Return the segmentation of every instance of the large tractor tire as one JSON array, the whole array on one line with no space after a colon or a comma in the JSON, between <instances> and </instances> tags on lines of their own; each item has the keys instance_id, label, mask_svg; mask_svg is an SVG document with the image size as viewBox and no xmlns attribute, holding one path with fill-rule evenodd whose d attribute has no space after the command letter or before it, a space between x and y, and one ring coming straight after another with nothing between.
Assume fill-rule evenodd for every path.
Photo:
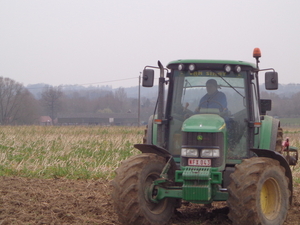
<instances>
[{"instance_id":1,"label":"large tractor tire","mask_svg":"<svg viewBox=\"0 0 300 225\"><path fill-rule=\"evenodd\" d=\"M153 181L159 178L162 171L167 161L162 157L155 154L148 153L144 153L132 157L122 162L121 166L116 171L116 178L112 181L113 189L112 196L114 204L114 207L121 223L128 225L161 225L167 223L173 214L176 201L175 199L164 199L157 203L152 202L149 198L149 189Z\"/></svg>"},{"instance_id":2,"label":"large tractor tire","mask_svg":"<svg viewBox=\"0 0 300 225\"><path fill-rule=\"evenodd\" d=\"M249 159L245 159L240 165L236 165L236 169L234 173L231 174L231 182L228 188L229 196L227 202L230 209L228 216L232 221L234 225L242 225L246 224L257 225L280 225L284 223L288 212L289 205L290 191L288 188L289 179L285 175L285 169L281 166L277 160L261 157L254 157Z\"/></svg>"}]
</instances>

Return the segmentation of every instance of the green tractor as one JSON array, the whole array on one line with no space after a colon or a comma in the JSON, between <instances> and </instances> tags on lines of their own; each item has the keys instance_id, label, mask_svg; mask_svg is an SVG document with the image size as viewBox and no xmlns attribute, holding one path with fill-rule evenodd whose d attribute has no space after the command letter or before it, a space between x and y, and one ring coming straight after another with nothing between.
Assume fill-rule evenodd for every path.
<instances>
[{"instance_id":1,"label":"green tractor","mask_svg":"<svg viewBox=\"0 0 300 225\"><path fill-rule=\"evenodd\" d=\"M150 117L145 134L144 143L133 145L143 153L124 160L116 171L116 176L112 182L113 190L112 195L114 206L120 222L124 224L147 224L160 225L168 223L176 208L181 207L181 201L202 204L210 204L215 201L226 201L230 210L228 216L235 225L251 224L256 225L279 225L284 223L291 203L293 191L291 170L288 162L282 154L282 145L283 133L279 120L267 115L266 111L271 110L271 100L260 99L258 75L259 71L265 71L265 86L267 90L274 90L278 88L278 76L274 69L259 69L260 50L256 48L253 53L256 63L250 63L242 61L218 60L179 60L170 62L165 69L159 61L158 67L146 66L143 72L143 87L152 87L154 79L154 69L159 69L160 73L157 105L154 115ZM211 94L203 98L209 90L208 83L213 83L217 90L220 100Z\"/></svg>"}]
</instances>

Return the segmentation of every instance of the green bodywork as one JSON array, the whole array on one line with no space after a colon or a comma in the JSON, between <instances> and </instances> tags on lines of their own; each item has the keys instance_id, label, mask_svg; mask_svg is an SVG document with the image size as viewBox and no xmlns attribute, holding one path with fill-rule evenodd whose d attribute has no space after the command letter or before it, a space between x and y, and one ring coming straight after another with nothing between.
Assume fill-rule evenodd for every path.
<instances>
[{"instance_id":1,"label":"green bodywork","mask_svg":"<svg viewBox=\"0 0 300 225\"><path fill-rule=\"evenodd\" d=\"M260 149L265 149L274 150L276 149L271 149L272 143L270 142L275 140L274 139L276 140L277 127L275 127L274 126L274 118L270 116L264 116L264 120L262 120L262 123L260 129L259 136L259 140L256 139L255 141L255 145L257 144ZM270 132L275 128L276 132ZM272 136L273 134L273 138Z\"/></svg>"},{"instance_id":2,"label":"green bodywork","mask_svg":"<svg viewBox=\"0 0 300 225\"><path fill-rule=\"evenodd\" d=\"M182 189L182 198L187 201L195 203L200 203L205 204L209 203L213 201L220 201L228 199L227 193L216 191L218 190L217 185L222 183L222 174L217 168L205 167L182 167L180 171L176 171L175 182L183 182Z\"/></svg>"},{"instance_id":3,"label":"green bodywork","mask_svg":"<svg viewBox=\"0 0 300 225\"><path fill-rule=\"evenodd\" d=\"M202 204L208 204L214 201L226 201L228 197L228 193L219 191L219 187L222 183L222 170L224 166L223 164L220 168L206 167L193 167L189 166L181 167L181 170L175 170L175 183L181 183L181 186L169 186L165 188L159 185L168 182L165 178L166 170L161 175L161 179L155 180L149 192L149 196L152 201L157 202L165 198L179 198L190 202ZM182 128L182 132L222 132L226 138L226 124L223 118L215 114L198 114L192 116L184 121ZM157 193L156 192L155 199L152 194L154 186ZM181 159L176 157L175 161L179 161Z\"/></svg>"},{"instance_id":4,"label":"green bodywork","mask_svg":"<svg viewBox=\"0 0 300 225\"><path fill-rule=\"evenodd\" d=\"M181 170L177 170L175 174L175 183L182 183L182 186L173 186L163 187L159 185L168 181L163 178L156 180L148 191L149 198L154 202L157 202L165 198L177 198L185 200L190 202L202 204L206 204L210 203L214 201L225 201L228 197L228 193L219 191L218 187L222 182L222 174L217 168L207 167L181 167ZM154 198L153 196L153 190L154 186L156 193Z\"/></svg>"},{"instance_id":5,"label":"green bodywork","mask_svg":"<svg viewBox=\"0 0 300 225\"><path fill-rule=\"evenodd\" d=\"M226 124L225 123L224 119L218 115L214 114L198 114L192 116L183 122L182 131L187 132L200 132L198 131L205 132L221 132L225 133Z\"/></svg>"},{"instance_id":6,"label":"green bodywork","mask_svg":"<svg viewBox=\"0 0 300 225\"><path fill-rule=\"evenodd\" d=\"M219 190L220 185L222 185L223 178L222 174L227 159L222 166L214 168L215 167L201 167L181 166L180 170L175 170L175 183L182 185L164 187L159 184L167 183L167 179L164 179L162 174L160 179L154 181L153 188L155 185L157 193L154 199L152 195L152 189L150 194L152 201L157 202L165 198L177 198L194 203L203 204L208 204L214 201L226 201L228 197L228 193ZM226 141L227 135L227 129L225 121L220 115L214 114L196 114L185 120L182 126L182 132L223 132ZM271 149L271 141L274 140L274 133L270 132L274 127L274 118L269 116L264 116L261 126L256 129L260 129L258 137L257 135L255 145L261 149ZM239 164L243 160L230 160L231 163ZM225 141L224 145L226 150L228 143ZM179 162L181 158L176 158L174 161Z\"/></svg>"}]
</instances>

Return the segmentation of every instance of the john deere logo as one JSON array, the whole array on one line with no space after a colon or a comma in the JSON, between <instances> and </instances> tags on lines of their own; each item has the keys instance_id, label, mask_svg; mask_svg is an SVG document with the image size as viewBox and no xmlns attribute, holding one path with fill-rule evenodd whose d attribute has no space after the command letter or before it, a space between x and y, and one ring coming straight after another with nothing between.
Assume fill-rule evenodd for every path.
<instances>
[{"instance_id":1,"label":"john deere logo","mask_svg":"<svg viewBox=\"0 0 300 225\"><path fill-rule=\"evenodd\" d=\"M203 140L203 136L202 135L198 135L197 138L198 142L199 141Z\"/></svg>"}]
</instances>

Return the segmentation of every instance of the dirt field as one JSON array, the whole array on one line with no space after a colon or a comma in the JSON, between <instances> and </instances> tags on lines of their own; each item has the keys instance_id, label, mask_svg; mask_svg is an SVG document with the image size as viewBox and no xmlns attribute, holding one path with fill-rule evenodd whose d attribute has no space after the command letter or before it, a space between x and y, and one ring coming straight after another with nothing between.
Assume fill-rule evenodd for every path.
<instances>
[{"instance_id":1,"label":"dirt field","mask_svg":"<svg viewBox=\"0 0 300 225\"><path fill-rule=\"evenodd\" d=\"M113 210L112 204L110 198L110 189L109 182L101 181L90 181L58 179L47 180L37 179L31 179L15 177L0 177L0 225L23 224L49 224L53 225L68 224L96 224L107 225L118 224L117 217ZM225 203L218 203L210 209L205 208L201 205L195 205L183 206L178 213L176 213L168 225L181 225L194 224L209 225L216 224L229 225L231 223L227 217L228 209ZM284 225L296 225L300 224L300 186L298 183L294 188L294 201L289 213L288 218Z\"/></svg>"}]
</instances>

